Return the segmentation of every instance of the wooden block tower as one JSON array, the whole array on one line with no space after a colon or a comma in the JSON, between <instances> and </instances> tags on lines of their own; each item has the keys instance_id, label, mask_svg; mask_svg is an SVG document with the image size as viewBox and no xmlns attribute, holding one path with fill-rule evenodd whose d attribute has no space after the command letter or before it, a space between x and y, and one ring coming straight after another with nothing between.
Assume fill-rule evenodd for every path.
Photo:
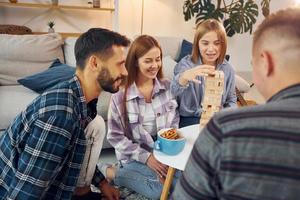
<instances>
[{"instance_id":1,"label":"wooden block tower","mask_svg":"<svg viewBox=\"0 0 300 200\"><path fill-rule=\"evenodd\" d=\"M207 76L205 79L205 83L204 98L201 105L202 105L202 112L200 120L200 126L203 126L202 127L207 124L207 123L214 114L215 113L219 111L221 107L221 102L222 96L224 89L224 73L221 71L216 71L214 76Z\"/></svg>"}]
</instances>

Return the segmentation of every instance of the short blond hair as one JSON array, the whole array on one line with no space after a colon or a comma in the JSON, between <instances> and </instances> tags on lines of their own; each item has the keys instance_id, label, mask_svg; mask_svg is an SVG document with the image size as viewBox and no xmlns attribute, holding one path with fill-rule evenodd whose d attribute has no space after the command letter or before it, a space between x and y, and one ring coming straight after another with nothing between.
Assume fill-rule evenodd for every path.
<instances>
[{"instance_id":1,"label":"short blond hair","mask_svg":"<svg viewBox=\"0 0 300 200\"><path fill-rule=\"evenodd\" d=\"M270 15L266 18L264 20L258 27L254 33L253 38L253 48L254 50L260 40L261 42L263 38L268 37L267 33L268 34L270 33L273 35L277 36L278 40L283 39L283 36L287 36L285 38L296 41L300 42L300 8L298 7L299 8L293 7L295 8L289 8L282 10L276 12Z\"/></svg>"},{"instance_id":2,"label":"short blond hair","mask_svg":"<svg viewBox=\"0 0 300 200\"><path fill-rule=\"evenodd\" d=\"M226 53L227 47L227 43L226 32L222 24L218 21L214 19L208 19L198 24L196 28L196 32L194 38L192 54L192 61L196 64L201 56L199 48L199 40L207 33L212 31L216 32L219 40L220 40L221 44L221 49L219 58L217 60L217 64L219 64L223 63Z\"/></svg>"}]
</instances>

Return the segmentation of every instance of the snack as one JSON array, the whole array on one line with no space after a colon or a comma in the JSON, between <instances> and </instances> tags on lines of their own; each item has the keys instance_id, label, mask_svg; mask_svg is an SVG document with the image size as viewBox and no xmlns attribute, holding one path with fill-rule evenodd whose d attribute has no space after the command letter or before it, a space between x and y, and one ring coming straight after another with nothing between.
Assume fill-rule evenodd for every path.
<instances>
[{"instance_id":1,"label":"snack","mask_svg":"<svg viewBox=\"0 0 300 200\"><path fill-rule=\"evenodd\" d=\"M175 128L171 128L173 129L170 129L166 131L161 134L161 137L163 137L167 139L173 139L175 140L180 138L180 137Z\"/></svg>"}]
</instances>

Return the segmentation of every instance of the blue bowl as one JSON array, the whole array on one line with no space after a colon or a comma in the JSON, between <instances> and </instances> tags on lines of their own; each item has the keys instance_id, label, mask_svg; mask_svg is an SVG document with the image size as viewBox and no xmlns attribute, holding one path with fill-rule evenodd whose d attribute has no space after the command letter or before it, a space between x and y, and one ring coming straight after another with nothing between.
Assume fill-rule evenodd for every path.
<instances>
[{"instance_id":1,"label":"blue bowl","mask_svg":"<svg viewBox=\"0 0 300 200\"><path fill-rule=\"evenodd\" d=\"M170 128L166 129L163 129L159 131L157 135L157 139L154 144L154 149L162 152L168 155L176 155L182 151L185 145L186 141L187 140L183 137L182 136L178 130L177 131L180 137L179 139L168 139L161 136L162 133L170 129Z\"/></svg>"}]
</instances>

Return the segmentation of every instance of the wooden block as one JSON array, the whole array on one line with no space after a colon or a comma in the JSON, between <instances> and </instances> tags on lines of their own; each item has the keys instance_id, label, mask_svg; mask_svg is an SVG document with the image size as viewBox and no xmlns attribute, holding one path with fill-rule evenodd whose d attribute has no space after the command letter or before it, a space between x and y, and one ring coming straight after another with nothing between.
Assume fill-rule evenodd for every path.
<instances>
[{"instance_id":1,"label":"wooden block","mask_svg":"<svg viewBox=\"0 0 300 200\"><path fill-rule=\"evenodd\" d=\"M210 119L214 114L220 110L221 106L222 95L224 91L224 73L221 71L216 71L215 75L213 76L208 76L205 78L204 97L201 105L202 107L202 112L200 122L200 126L204 126Z\"/></svg>"}]
</instances>

